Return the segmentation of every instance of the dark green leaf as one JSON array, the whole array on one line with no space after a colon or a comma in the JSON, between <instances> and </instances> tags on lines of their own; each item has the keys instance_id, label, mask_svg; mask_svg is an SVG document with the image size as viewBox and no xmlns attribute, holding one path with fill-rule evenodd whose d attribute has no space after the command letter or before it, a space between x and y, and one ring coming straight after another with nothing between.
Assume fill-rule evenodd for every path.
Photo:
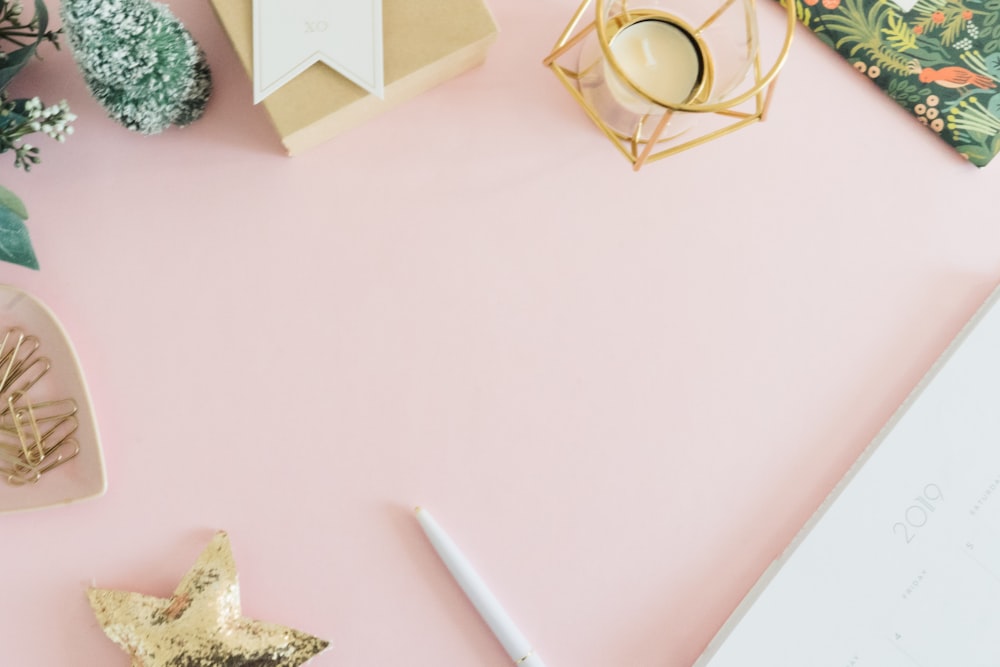
<instances>
[{"instance_id":1,"label":"dark green leaf","mask_svg":"<svg viewBox=\"0 0 1000 667\"><path fill-rule=\"evenodd\" d=\"M993 156L982 146L965 144L955 147L961 153L967 156L972 163L978 166L985 166Z\"/></svg>"},{"instance_id":2,"label":"dark green leaf","mask_svg":"<svg viewBox=\"0 0 1000 667\"><path fill-rule=\"evenodd\" d=\"M23 217L13 210L0 205L0 260L38 270L39 267Z\"/></svg>"},{"instance_id":3,"label":"dark green leaf","mask_svg":"<svg viewBox=\"0 0 1000 667\"><path fill-rule=\"evenodd\" d=\"M824 32L822 33L817 33L816 36L829 47L835 49L836 47L832 38Z\"/></svg>"},{"instance_id":4,"label":"dark green leaf","mask_svg":"<svg viewBox=\"0 0 1000 667\"><path fill-rule=\"evenodd\" d=\"M38 30L40 37L47 31L48 21L48 12L44 0L35 0L35 6L36 16L38 19Z\"/></svg>"},{"instance_id":5,"label":"dark green leaf","mask_svg":"<svg viewBox=\"0 0 1000 667\"><path fill-rule=\"evenodd\" d=\"M1000 76L1000 53L993 52L986 56L984 60L988 72L994 77Z\"/></svg>"},{"instance_id":6,"label":"dark green leaf","mask_svg":"<svg viewBox=\"0 0 1000 667\"><path fill-rule=\"evenodd\" d=\"M992 94L990 98L986 105L988 112L995 118L1000 119L1000 94Z\"/></svg>"},{"instance_id":7,"label":"dark green leaf","mask_svg":"<svg viewBox=\"0 0 1000 667\"><path fill-rule=\"evenodd\" d=\"M0 116L0 132L1 134L8 125L21 125L27 122L27 118L23 115L13 112L11 112ZM4 149L0 149L1 153Z\"/></svg>"},{"instance_id":8,"label":"dark green leaf","mask_svg":"<svg viewBox=\"0 0 1000 667\"><path fill-rule=\"evenodd\" d=\"M0 70L0 91L4 91L14 77L31 59L35 54L37 47L42 41L47 30L48 22L48 12L44 0L35 0L35 16L37 20L37 35L33 42L8 53L3 66Z\"/></svg>"},{"instance_id":9,"label":"dark green leaf","mask_svg":"<svg viewBox=\"0 0 1000 667\"><path fill-rule=\"evenodd\" d=\"M4 90L17 73L28 63L35 52L37 47L37 41L24 47L19 48L7 54L4 66L0 70L0 90Z\"/></svg>"}]
</instances>

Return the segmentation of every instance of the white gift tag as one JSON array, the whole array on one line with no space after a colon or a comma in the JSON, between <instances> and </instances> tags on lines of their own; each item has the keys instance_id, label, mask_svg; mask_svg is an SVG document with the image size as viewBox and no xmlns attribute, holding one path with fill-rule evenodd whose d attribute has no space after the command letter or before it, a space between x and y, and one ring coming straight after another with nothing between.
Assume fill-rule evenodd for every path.
<instances>
[{"instance_id":1,"label":"white gift tag","mask_svg":"<svg viewBox=\"0 0 1000 667\"><path fill-rule=\"evenodd\" d=\"M382 10L381 0L253 0L254 66L254 102L259 102L318 61L325 64L365 90L381 98L384 94Z\"/></svg>"}]
</instances>

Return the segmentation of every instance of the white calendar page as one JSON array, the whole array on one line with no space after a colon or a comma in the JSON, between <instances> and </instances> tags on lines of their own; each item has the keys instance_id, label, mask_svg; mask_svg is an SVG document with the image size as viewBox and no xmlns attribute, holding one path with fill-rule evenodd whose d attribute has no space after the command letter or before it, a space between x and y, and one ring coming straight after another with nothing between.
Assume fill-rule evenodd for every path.
<instances>
[{"instance_id":1,"label":"white calendar page","mask_svg":"<svg viewBox=\"0 0 1000 667\"><path fill-rule=\"evenodd\" d=\"M784 554L763 577L694 667L1000 667L1000 307L996 291Z\"/></svg>"}]
</instances>

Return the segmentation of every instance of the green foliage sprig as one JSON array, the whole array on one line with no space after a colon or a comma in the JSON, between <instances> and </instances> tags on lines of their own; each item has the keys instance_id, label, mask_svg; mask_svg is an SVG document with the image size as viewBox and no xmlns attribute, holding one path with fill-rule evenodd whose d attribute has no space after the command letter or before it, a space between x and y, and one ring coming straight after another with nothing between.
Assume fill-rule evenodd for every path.
<instances>
[{"instance_id":1,"label":"green foliage sprig","mask_svg":"<svg viewBox=\"0 0 1000 667\"><path fill-rule=\"evenodd\" d=\"M75 118L65 101L46 107L38 97L14 99L7 92L10 83L37 54L37 48L46 41L58 48L61 30L49 30L47 9L43 0L34 0L34 15L25 23L22 0L0 0L0 153L14 151L14 167L28 171L40 161L39 149L25 140L30 134L41 133L61 142L73 132L72 123ZM27 217L27 211L19 198L7 189L0 187L0 260L38 269L38 264L24 221Z\"/></svg>"}]
</instances>

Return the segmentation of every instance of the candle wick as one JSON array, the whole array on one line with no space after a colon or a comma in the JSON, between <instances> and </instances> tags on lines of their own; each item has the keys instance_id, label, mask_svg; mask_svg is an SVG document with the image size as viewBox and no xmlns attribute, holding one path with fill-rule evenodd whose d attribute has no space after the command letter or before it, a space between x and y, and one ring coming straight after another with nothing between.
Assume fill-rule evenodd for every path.
<instances>
[{"instance_id":1,"label":"candle wick","mask_svg":"<svg viewBox=\"0 0 1000 667\"><path fill-rule=\"evenodd\" d=\"M641 42L643 52L646 58L646 65L651 67L656 65L656 59L654 56L650 47L649 40L648 38L643 38Z\"/></svg>"}]
</instances>

